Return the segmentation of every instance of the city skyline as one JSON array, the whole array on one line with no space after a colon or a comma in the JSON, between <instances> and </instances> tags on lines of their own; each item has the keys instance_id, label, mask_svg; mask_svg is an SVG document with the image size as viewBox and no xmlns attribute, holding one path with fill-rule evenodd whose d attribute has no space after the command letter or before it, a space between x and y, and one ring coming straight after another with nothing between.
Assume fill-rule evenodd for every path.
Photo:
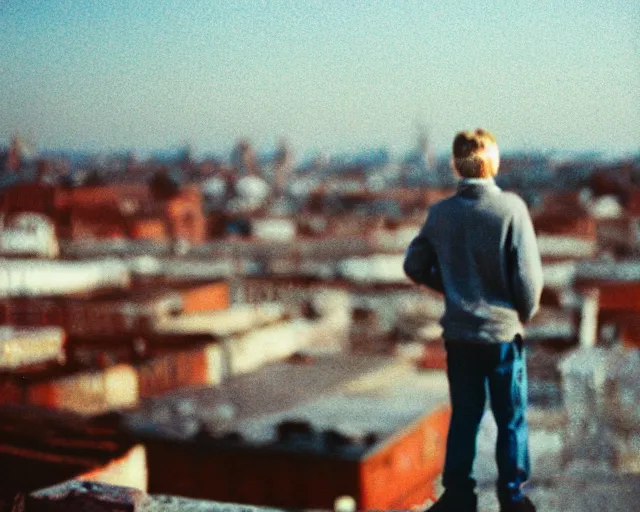
<instances>
[{"instance_id":1,"label":"city skyline","mask_svg":"<svg viewBox=\"0 0 640 512\"><path fill-rule=\"evenodd\" d=\"M187 10L174 1L49 2L7 0L0 3L0 68L4 77L0 97L0 146L17 133L31 139L40 147L97 150L163 148L187 143L202 152L227 152L241 136L260 148L274 147L284 137L296 151L348 152L381 146L398 152L413 147L422 126L427 129L436 153L446 151L456 130L483 126L494 131L503 150L599 151L616 154L635 153L640 149L640 80L639 6L618 0L606 3L591 0L530 4L493 1L480 5L467 1L451 5L427 5L423 2L381 0L352 5L336 1L239 1L232 4L193 1Z\"/></svg>"}]
</instances>

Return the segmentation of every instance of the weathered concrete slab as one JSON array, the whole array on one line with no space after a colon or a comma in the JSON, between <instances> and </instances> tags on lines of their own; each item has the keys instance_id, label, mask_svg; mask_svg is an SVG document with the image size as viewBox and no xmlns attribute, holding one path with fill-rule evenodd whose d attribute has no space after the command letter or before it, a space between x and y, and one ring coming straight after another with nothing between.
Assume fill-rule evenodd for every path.
<instances>
[{"instance_id":1,"label":"weathered concrete slab","mask_svg":"<svg viewBox=\"0 0 640 512\"><path fill-rule=\"evenodd\" d=\"M251 505L231 503L225 503L206 500L197 500L180 497L163 495L151 495L148 501L142 504L140 508L140 512L221 512L278 512L282 509L259 507Z\"/></svg>"},{"instance_id":2,"label":"weathered concrete slab","mask_svg":"<svg viewBox=\"0 0 640 512\"><path fill-rule=\"evenodd\" d=\"M279 509L231 503L226 503L164 495L149 495L137 489L111 485L99 482L92 482L73 480L35 492L27 496L25 502L24 512L277 512Z\"/></svg>"},{"instance_id":3,"label":"weathered concrete slab","mask_svg":"<svg viewBox=\"0 0 640 512\"><path fill-rule=\"evenodd\" d=\"M35 492L27 496L24 510L32 512L133 512L141 509L142 504L150 500L144 492L133 488L112 486L98 482L78 481L72 481Z\"/></svg>"}]
</instances>

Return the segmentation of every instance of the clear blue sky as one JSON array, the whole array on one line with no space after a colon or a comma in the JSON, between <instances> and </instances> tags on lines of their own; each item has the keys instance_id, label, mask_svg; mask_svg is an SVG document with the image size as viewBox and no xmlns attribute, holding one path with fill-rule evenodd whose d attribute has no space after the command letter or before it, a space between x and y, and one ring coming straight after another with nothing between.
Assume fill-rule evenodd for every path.
<instances>
[{"instance_id":1,"label":"clear blue sky","mask_svg":"<svg viewBox=\"0 0 640 512\"><path fill-rule=\"evenodd\" d=\"M227 151L238 137L246 136L259 147L269 148L285 136L297 152L312 149L333 151L385 146L395 151L410 147L417 136L417 122L429 127L435 149L446 150L456 130L483 126L493 131L504 149L637 151L640 147L640 2L627 0L491 0L487 1L339 0L0 0L0 145L17 132L32 138L39 148L163 148L189 142L199 151Z\"/></svg>"}]
</instances>

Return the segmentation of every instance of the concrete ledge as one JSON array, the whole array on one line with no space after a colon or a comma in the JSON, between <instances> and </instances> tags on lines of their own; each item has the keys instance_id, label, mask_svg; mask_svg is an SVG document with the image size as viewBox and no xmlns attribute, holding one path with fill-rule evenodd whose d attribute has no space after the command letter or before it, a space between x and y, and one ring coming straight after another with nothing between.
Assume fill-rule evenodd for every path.
<instances>
[{"instance_id":1,"label":"concrete ledge","mask_svg":"<svg viewBox=\"0 0 640 512\"><path fill-rule=\"evenodd\" d=\"M73 512L77 511L106 512L133 512L141 509L141 505L150 499L145 493L137 489L125 487L117 487L97 482L77 481L71 481L27 495L25 502L25 511L36 512Z\"/></svg>"},{"instance_id":2,"label":"concrete ledge","mask_svg":"<svg viewBox=\"0 0 640 512\"><path fill-rule=\"evenodd\" d=\"M172 496L160 495L151 495L148 501L139 509L143 512L181 512L185 511L194 512L269 512L283 511L281 509L267 508L241 504L215 502L206 500L198 500Z\"/></svg>"},{"instance_id":3,"label":"concrete ledge","mask_svg":"<svg viewBox=\"0 0 640 512\"><path fill-rule=\"evenodd\" d=\"M180 497L161 495L148 495L140 490L127 487L114 486L97 482L89 482L75 480L35 492L27 496L25 501L24 512L181 512L185 511L198 512L250 512L257 511L274 512L280 509L256 507L255 506L190 499Z\"/></svg>"}]
</instances>

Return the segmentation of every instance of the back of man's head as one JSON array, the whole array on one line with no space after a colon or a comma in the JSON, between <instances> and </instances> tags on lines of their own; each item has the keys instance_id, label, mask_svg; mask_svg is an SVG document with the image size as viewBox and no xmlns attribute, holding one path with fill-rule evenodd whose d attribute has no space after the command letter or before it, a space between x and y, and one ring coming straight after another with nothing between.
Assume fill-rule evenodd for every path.
<instances>
[{"instance_id":1,"label":"back of man's head","mask_svg":"<svg viewBox=\"0 0 640 512\"><path fill-rule=\"evenodd\" d=\"M473 131L469 131L459 132L455 137L453 143L452 165L455 171L463 178L489 178L493 177L497 174L499 166L499 152L495 137L489 132L480 128Z\"/></svg>"}]
</instances>

